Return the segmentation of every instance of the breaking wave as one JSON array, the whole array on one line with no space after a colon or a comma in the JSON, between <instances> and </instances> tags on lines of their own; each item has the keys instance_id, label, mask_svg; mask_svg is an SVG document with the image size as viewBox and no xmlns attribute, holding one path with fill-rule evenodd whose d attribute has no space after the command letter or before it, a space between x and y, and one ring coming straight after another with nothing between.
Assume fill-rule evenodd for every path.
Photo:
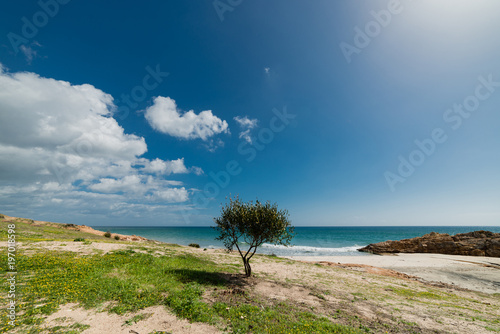
<instances>
[{"instance_id":1,"label":"breaking wave","mask_svg":"<svg viewBox=\"0 0 500 334\"><path fill-rule=\"evenodd\" d=\"M265 242L262 246L262 253L273 253L277 255L288 256L299 256L303 255L314 256L342 255L348 255L345 253L350 253L353 255L361 255L358 251L358 249L364 247L357 245L343 247L333 248L314 247L308 246L287 246L267 244Z\"/></svg>"}]
</instances>

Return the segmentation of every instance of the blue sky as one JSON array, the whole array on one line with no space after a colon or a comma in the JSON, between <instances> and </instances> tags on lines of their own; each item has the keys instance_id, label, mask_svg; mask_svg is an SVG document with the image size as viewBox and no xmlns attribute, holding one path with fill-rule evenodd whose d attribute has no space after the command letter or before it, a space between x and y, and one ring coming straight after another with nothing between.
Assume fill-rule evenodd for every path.
<instances>
[{"instance_id":1,"label":"blue sky","mask_svg":"<svg viewBox=\"0 0 500 334\"><path fill-rule=\"evenodd\" d=\"M0 213L51 221L95 225L210 225L228 196L238 194L243 200L269 200L290 211L293 225L500 225L500 77L499 2L494 0L348 1L149 1L142 3L122 1L119 5L94 1L45 0L8 2L0 14Z\"/></svg>"}]
</instances>

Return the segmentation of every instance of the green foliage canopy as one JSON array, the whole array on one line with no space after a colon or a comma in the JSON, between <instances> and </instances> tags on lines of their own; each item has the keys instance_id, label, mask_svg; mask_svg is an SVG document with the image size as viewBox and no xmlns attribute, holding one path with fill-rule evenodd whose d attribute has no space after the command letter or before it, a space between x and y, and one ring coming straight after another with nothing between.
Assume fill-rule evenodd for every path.
<instances>
[{"instance_id":1,"label":"green foliage canopy","mask_svg":"<svg viewBox=\"0 0 500 334\"><path fill-rule=\"evenodd\" d=\"M223 242L227 251L232 251L235 247L242 258L245 268L245 272L247 276L251 276L251 268L249 262L259 246L261 246L264 242L277 245L289 245L294 235L294 230L289 220L289 215L287 210L280 210L276 203L272 204L268 201L263 203L258 200L254 202L243 202L237 197L232 199L222 208L220 217L214 218L216 225L214 229L218 230L219 236L215 239ZM242 250L243 242L250 246L246 251Z\"/></svg>"}]
</instances>

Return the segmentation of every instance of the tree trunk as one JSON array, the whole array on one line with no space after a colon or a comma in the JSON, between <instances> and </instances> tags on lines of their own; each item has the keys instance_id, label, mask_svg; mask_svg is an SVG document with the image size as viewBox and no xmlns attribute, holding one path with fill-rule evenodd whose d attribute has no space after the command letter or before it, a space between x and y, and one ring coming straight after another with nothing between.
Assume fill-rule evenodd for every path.
<instances>
[{"instance_id":1,"label":"tree trunk","mask_svg":"<svg viewBox=\"0 0 500 334\"><path fill-rule=\"evenodd\" d=\"M249 260L245 258L243 258L244 265L245 269L245 273L247 277L250 277L251 275L251 267L249 263Z\"/></svg>"}]
</instances>

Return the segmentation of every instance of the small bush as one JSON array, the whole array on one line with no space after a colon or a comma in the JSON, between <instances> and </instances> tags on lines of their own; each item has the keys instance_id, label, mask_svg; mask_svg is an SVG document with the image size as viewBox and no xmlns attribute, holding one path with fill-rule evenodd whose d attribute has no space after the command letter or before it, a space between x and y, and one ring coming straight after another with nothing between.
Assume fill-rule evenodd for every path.
<instances>
[{"instance_id":1,"label":"small bush","mask_svg":"<svg viewBox=\"0 0 500 334\"><path fill-rule=\"evenodd\" d=\"M108 230L104 235L104 237L109 238L111 237L111 234Z\"/></svg>"},{"instance_id":2,"label":"small bush","mask_svg":"<svg viewBox=\"0 0 500 334\"><path fill-rule=\"evenodd\" d=\"M78 238L74 239L74 242L83 242L86 240L83 238Z\"/></svg>"},{"instance_id":3,"label":"small bush","mask_svg":"<svg viewBox=\"0 0 500 334\"><path fill-rule=\"evenodd\" d=\"M200 248L200 245L195 243L192 243L188 245L189 247Z\"/></svg>"},{"instance_id":4,"label":"small bush","mask_svg":"<svg viewBox=\"0 0 500 334\"><path fill-rule=\"evenodd\" d=\"M126 249L128 250L120 250L112 252L111 252L112 254L121 255L130 255L136 253L135 251L131 249Z\"/></svg>"},{"instance_id":5,"label":"small bush","mask_svg":"<svg viewBox=\"0 0 500 334\"><path fill-rule=\"evenodd\" d=\"M4 219L6 217L2 214L0 214L0 219Z\"/></svg>"},{"instance_id":6,"label":"small bush","mask_svg":"<svg viewBox=\"0 0 500 334\"><path fill-rule=\"evenodd\" d=\"M116 240L120 240L120 237L117 235L115 235L114 238Z\"/></svg>"}]
</instances>

